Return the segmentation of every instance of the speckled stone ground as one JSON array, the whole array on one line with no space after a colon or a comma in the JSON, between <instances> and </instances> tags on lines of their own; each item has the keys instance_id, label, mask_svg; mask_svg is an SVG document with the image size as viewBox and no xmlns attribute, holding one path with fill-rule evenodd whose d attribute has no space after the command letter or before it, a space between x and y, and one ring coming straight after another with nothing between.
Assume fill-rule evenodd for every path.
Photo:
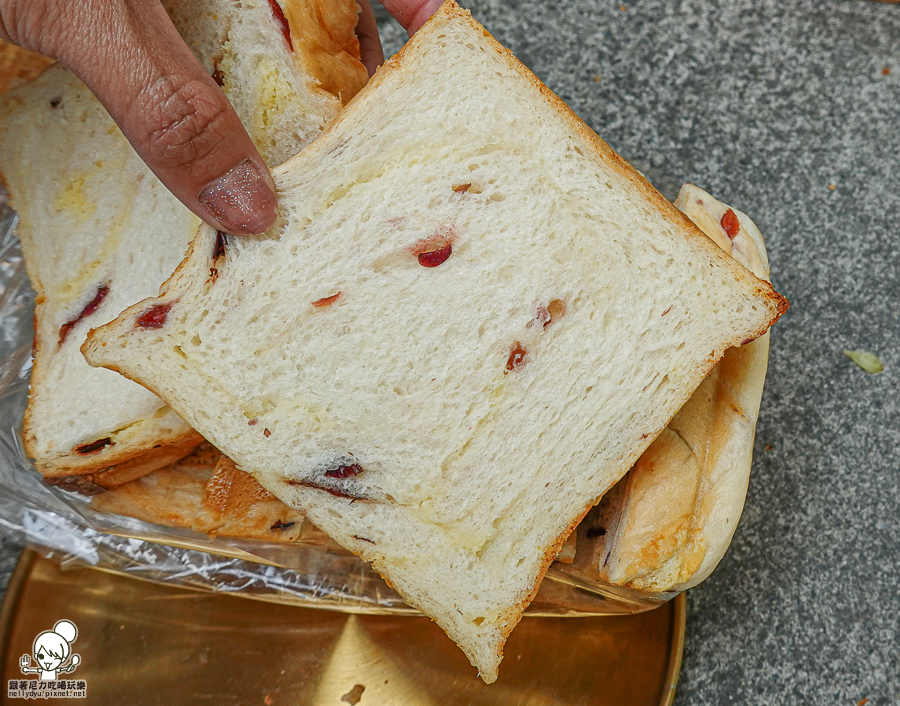
<instances>
[{"instance_id":1,"label":"speckled stone ground","mask_svg":"<svg viewBox=\"0 0 900 706\"><path fill-rule=\"evenodd\" d=\"M19 555L21 547L17 542L6 536L0 534L0 593L6 592L5 591Z\"/></svg>"},{"instance_id":2,"label":"speckled stone ground","mask_svg":"<svg viewBox=\"0 0 900 706\"><path fill-rule=\"evenodd\" d=\"M682 182L690 180L751 215L766 234L776 286L791 299L792 309L775 328L768 382L758 432L755 465L745 513L729 554L709 580L689 593L688 634L677 704L811 704L889 706L900 702L900 323L900 6L851 0L591 0L472 0L462 3L590 125L671 199ZM845 348L871 349L884 360L885 373L870 377L843 357ZM403 39L395 27L384 32L393 51Z\"/></svg>"},{"instance_id":3,"label":"speckled stone ground","mask_svg":"<svg viewBox=\"0 0 900 706\"><path fill-rule=\"evenodd\" d=\"M709 580L689 593L688 633L677 705L809 704L889 706L900 701L900 313L900 6L854 0L508 0L471 0L462 3L602 136L671 198L684 180L694 182L754 217L767 237L775 283L793 304L774 332L769 378L759 426L754 471L745 513L729 554ZM874 350L885 362L884 374L868 376L843 357L845 347ZM0 544L0 583L4 584L17 547L7 540ZM383 20L384 37L391 52L404 40L399 27Z\"/></svg>"}]
</instances>

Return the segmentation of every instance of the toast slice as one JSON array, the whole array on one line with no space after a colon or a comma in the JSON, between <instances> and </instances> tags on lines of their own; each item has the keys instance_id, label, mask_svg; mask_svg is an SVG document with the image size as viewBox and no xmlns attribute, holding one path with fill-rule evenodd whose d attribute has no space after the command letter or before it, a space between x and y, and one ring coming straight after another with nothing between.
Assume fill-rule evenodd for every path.
<instances>
[{"instance_id":1,"label":"toast slice","mask_svg":"<svg viewBox=\"0 0 900 706\"><path fill-rule=\"evenodd\" d=\"M125 307L155 293L183 257L200 221L180 204L142 163L99 103L79 80L60 66L53 66L32 83L6 95L0 108L0 166L20 221L18 230L29 276L37 294L35 351L31 393L24 431L26 451L48 482L87 493L126 482L179 459L202 439L155 395L117 375L87 366L79 350L89 328L110 320ZM185 0L169 3L178 24L206 67L217 75L268 162L277 162L299 150L342 107L339 98L322 88L303 63L328 52L312 43L289 45L273 3ZM350 47L339 56L349 75L339 92L346 98L356 89L366 73ZM332 4L345 10L344 29L352 34L356 16L352 0ZM306 34L308 28L293 26L292 32Z\"/></svg>"},{"instance_id":2,"label":"toast slice","mask_svg":"<svg viewBox=\"0 0 900 706\"><path fill-rule=\"evenodd\" d=\"M621 483L622 487L602 500L597 512L605 518L584 528L582 534L590 533L592 527L604 526L605 535L584 540L584 546L596 545L592 550L602 578L614 583L656 593L688 589L704 580L720 561L730 543L741 515L749 479L756 425L768 361L769 334L727 352ZM758 277L768 279L769 267L762 235L748 216L725 205L696 186L684 185L675 202L713 241Z\"/></svg>"},{"instance_id":3,"label":"toast slice","mask_svg":"<svg viewBox=\"0 0 900 706\"><path fill-rule=\"evenodd\" d=\"M153 390L276 497L300 510L332 538L373 565L409 604L432 617L457 642L488 683L496 679L504 642L533 596L550 562L583 515L637 460L727 348L763 334L788 306L782 297L723 253L601 140L458 5L448 1L315 141L274 172L281 211L275 227L266 235L237 239L204 228L159 297L139 303L90 335L83 349L89 363L113 368Z\"/></svg>"}]
</instances>

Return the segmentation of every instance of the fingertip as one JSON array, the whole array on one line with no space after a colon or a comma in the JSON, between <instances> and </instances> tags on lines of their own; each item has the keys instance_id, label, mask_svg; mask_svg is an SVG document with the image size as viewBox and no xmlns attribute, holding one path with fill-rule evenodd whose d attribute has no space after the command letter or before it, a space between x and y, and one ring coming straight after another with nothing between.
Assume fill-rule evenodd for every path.
<instances>
[{"instance_id":1,"label":"fingertip","mask_svg":"<svg viewBox=\"0 0 900 706\"><path fill-rule=\"evenodd\" d=\"M373 76L377 69L384 61L384 54L373 10L368 0L358 0L360 11L356 28L356 32L360 46L360 59L365 67L369 76Z\"/></svg>"},{"instance_id":2,"label":"fingertip","mask_svg":"<svg viewBox=\"0 0 900 706\"><path fill-rule=\"evenodd\" d=\"M197 197L200 215L218 229L236 235L251 235L265 232L274 225L277 215L277 199L273 180L266 166L248 158L204 187Z\"/></svg>"}]
</instances>

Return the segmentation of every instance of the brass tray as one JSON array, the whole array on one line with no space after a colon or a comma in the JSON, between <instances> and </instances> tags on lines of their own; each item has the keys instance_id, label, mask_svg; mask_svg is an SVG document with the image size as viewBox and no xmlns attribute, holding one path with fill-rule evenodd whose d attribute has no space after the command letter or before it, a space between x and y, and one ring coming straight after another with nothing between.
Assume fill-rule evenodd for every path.
<instances>
[{"instance_id":1,"label":"brass tray","mask_svg":"<svg viewBox=\"0 0 900 706\"><path fill-rule=\"evenodd\" d=\"M59 678L85 681L87 699L50 699L42 703L128 704L132 705L201 703L318 706L520 705L537 706L655 706L672 704L681 661L685 624L684 594L657 609L636 615L581 618L524 618L509 639L497 683L485 686L457 647L428 618L407 616L365 616L295 607L183 589L86 568L60 570L59 565L26 548L10 582L0 614L0 644L4 681L0 687L3 703L26 703L17 699L5 700L9 680L34 679L19 670L20 657L31 654L35 637L63 618L74 622L79 632L71 648L82 659L75 671Z\"/></svg>"}]
</instances>

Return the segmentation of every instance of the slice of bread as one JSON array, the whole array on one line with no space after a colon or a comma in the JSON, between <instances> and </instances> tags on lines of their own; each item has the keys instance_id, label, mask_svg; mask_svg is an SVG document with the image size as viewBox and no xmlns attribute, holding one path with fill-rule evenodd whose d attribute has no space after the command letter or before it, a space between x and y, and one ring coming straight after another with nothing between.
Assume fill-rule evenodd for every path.
<instances>
[{"instance_id":1,"label":"slice of bread","mask_svg":"<svg viewBox=\"0 0 900 706\"><path fill-rule=\"evenodd\" d=\"M720 561L730 543L741 514L749 480L755 430L767 367L769 334L727 352L626 477L617 492L604 498L598 511L603 517L604 535L583 541L598 563L601 577L612 583L654 592L682 591L703 581ZM684 185L675 204L715 242L757 276L768 279L768 262L761 232L745 214L731 209L694 185Z\"/></svg>"},{"instance_id":2,"label":"slice of bread","mask_svg":"<svg viewBox=\"0 0 900 706\"><path fill-rule=\"evenodd\" d=\"M408 602L430 616L458 643L488 683L496 678L504 642L533 596L548 565L581 517L636 461L727 348L763 334L788 303L717 248L456 4L448 1L315 141L274 172L280 203L279 221L267 235L237 239L204 229L160 296L133 306L115 321L92 332L83 349L90 363L115 369L151 388L278 498L299 509L337 542L369 561Z\"/></svg>"},{"instance_id":3,"label":"slice of bread","mask_svg":"<svg viewBox=\"0 0 900 706\"><path fill-rule=\"evenodd\" d=\"M49 481L84 492L131 479L180 458L202 439L153 394L124 380L87 367L78 350L91 324L112 319L121 308L155 291L199 225L199 220L173 198L144 166L98 102L77 78L57 64L27 85L5 95L0 116L0 167L19 218L18 230L27 270L36 293L34 368L24 431L26 451Z\"/></svg>"},{"instance_id":4,"label":"slice of bread","mask_svg":"<svg viewBox=\"0 0 900 706\"><path fill-rule=\"evenodd\" d=\"M212 524L212 515L203 503L205 489L222 455L207 442L203 442L189 454L175 463L91 497L91 507L102 512L126 516L164 526L190 528L196 522Z\"/></svg>"},{"instance_id":5,"label":"slice of bread","mask_svg":"<svg viewBox=\"0 0 900 706\"><path fill-rule=\"evenodd\" d=\"M35 353L31 395L24 428L26 450L48 482L89 493L130 480L177 460L202 439L155 395L119 376L89 367L78 352L89 328L110 320L126 306L157 293L160 285L181 260L200 223L144 166L103 108L80 81L62 67L53 66L32 83L6 95L0 108L0 167L20 219L19 228L27 270L37 294ZM327 51L311 42L289 46L272 2L170 1L177 23L208 69L216 73L267 161L277 162L294 153L340 110L340 101L303 68ZM348 80L337 84L342 95L351 95L366 74L360 62L341 49ZM356 6L352 0L333 4L345 10L344 31L352 32ZM300 34L321 31L317 21L315 28L294 28Z\"/></svg>"}]
</instances>

